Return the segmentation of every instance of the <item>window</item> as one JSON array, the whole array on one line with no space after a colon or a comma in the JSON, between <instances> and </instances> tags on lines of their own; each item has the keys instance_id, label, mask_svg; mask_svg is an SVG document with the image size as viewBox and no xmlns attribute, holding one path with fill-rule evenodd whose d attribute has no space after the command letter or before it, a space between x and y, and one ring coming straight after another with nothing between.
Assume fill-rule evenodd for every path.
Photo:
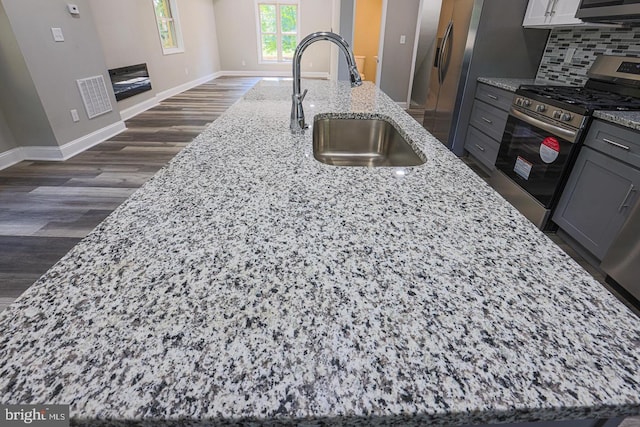
<instances>
[{"instance_id":1,"label":"window","mask_svg":"<svg viewBox=\"0 0 640 427\"><path fill-rule=\"evenodd\" d=\"M291 1L281 0L279 1L260 1L257 3L258 29L258 48L261 62L288 62L292 61L298 41L298 22L299 22L297 1Z\"/></svg>"},{"instance_id":2,"label":"window","mask_svg":"<svg viewBox=\"0 0 640 427\"><path fill-rule=\"evenodd\" d=\"M176 0L153 0L157 24L162 47L164 55L175 53L184 52L177 8Z\"/></svg>"}]
</instances>

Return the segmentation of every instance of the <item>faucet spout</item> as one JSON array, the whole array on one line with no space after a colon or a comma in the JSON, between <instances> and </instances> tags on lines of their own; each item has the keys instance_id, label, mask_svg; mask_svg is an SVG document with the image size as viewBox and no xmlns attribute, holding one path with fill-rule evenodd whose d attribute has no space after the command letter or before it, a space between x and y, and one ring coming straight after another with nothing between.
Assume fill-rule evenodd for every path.
<instances>
[{"instance_id":1,"label":"faucet spout","mask_svg":"<svg viewBox=\"0 0 640 427\"><path fill-rule=\"evenodd\" d=\"M336 44L345 55L350 75L351 87L362 85L361 77L357 69L355 58L352 50L346 40L339 35L331 32L315 32L305 37L298 45L295 51L293 61L293 88L292 101L291 120L290 127L293 132L300 132L307 127L305 120L302 102L307 93L307 89L301 94L301 61L302 55L308 46L317 41L324 40L330 41Z\"/></svg>"}]
</instances>

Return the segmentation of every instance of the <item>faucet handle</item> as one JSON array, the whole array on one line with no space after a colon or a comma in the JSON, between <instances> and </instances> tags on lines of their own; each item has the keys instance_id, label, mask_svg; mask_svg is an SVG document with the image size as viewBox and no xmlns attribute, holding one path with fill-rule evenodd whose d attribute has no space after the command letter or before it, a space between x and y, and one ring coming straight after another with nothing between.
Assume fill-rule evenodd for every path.
<instances>
[{"instance_id":1,"label":"faucet handle","mask_svg":"<svg viewBox=\"0 0 640 427\"><path fill-rule=\"evenodd\" d=\"M305 89L301 95L300 96L300 101L301 103L304 99L308 91L308 89Z\"/></svg>"}]
</instances>

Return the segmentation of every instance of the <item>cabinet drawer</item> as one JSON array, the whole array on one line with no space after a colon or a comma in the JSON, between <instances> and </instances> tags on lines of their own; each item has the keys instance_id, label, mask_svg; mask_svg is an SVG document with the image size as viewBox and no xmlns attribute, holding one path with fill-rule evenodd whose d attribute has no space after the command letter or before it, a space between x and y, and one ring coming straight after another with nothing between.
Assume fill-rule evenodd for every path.
<instances>
[{"instance_id":1,"label":"cabinet drawer","mask_svg":"<svg viewBox=\"0 0 640 427\"><path fill-rule=\"evenodd\" d=\"M508 117L508 113L483 102L476 100L473 105L473 108L470 119L470 124L493 138L494 140L501 141Z\"/></svg>"},{"instance_id":2,"label":"cabinet drawer","mask_svg":"<svg viewBox=\"0 0 640 427\"><path fill-rule=\"evenodd\" d=\"M594 120L590 127L585 140L585 145L595 149L636 167L640 168L640 132L635 131L599 120Z\"/></svg>"},{"instance_id":3,"label":"cabinet drawer","mask_svg":"<svg viewBox=\"0 0 640 427\"><path fill-rule=\"evenodd\" d=\"M491 170L495 170L495 162L499 151L500 143L492 139L488 136L471 126L469 126L465 142L465 149L484 165Z\"/></svg>"},{"instance_id":4,"label":"cabinet drawer","mask_svg":"<svg viewBox=\"0 0 640 427\"><path fill-rule=\"evenodd\" d=\"M491 105L505 111L508 111L512 103L514 97L514 93L492 86L482 83L478 83L475 94L475 98Z\"/></svg>"}]
</instances>

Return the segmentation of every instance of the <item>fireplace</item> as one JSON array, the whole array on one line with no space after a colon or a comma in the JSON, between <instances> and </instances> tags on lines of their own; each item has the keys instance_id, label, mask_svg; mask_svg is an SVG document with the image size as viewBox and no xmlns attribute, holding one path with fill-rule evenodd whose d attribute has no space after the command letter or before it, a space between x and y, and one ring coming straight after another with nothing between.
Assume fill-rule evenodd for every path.
<instances>
[{"instance_id":1,"label":"fireplace","mask_svg":"<svg viewBox=\"0 0 640 427\"><path fill-rule=\"evenodd\" d=\"M125 99L143 92L151 90L151 83L146 63L108 70L109 72L116 100L119 101Z\"/></svg>"}]
</instances>

